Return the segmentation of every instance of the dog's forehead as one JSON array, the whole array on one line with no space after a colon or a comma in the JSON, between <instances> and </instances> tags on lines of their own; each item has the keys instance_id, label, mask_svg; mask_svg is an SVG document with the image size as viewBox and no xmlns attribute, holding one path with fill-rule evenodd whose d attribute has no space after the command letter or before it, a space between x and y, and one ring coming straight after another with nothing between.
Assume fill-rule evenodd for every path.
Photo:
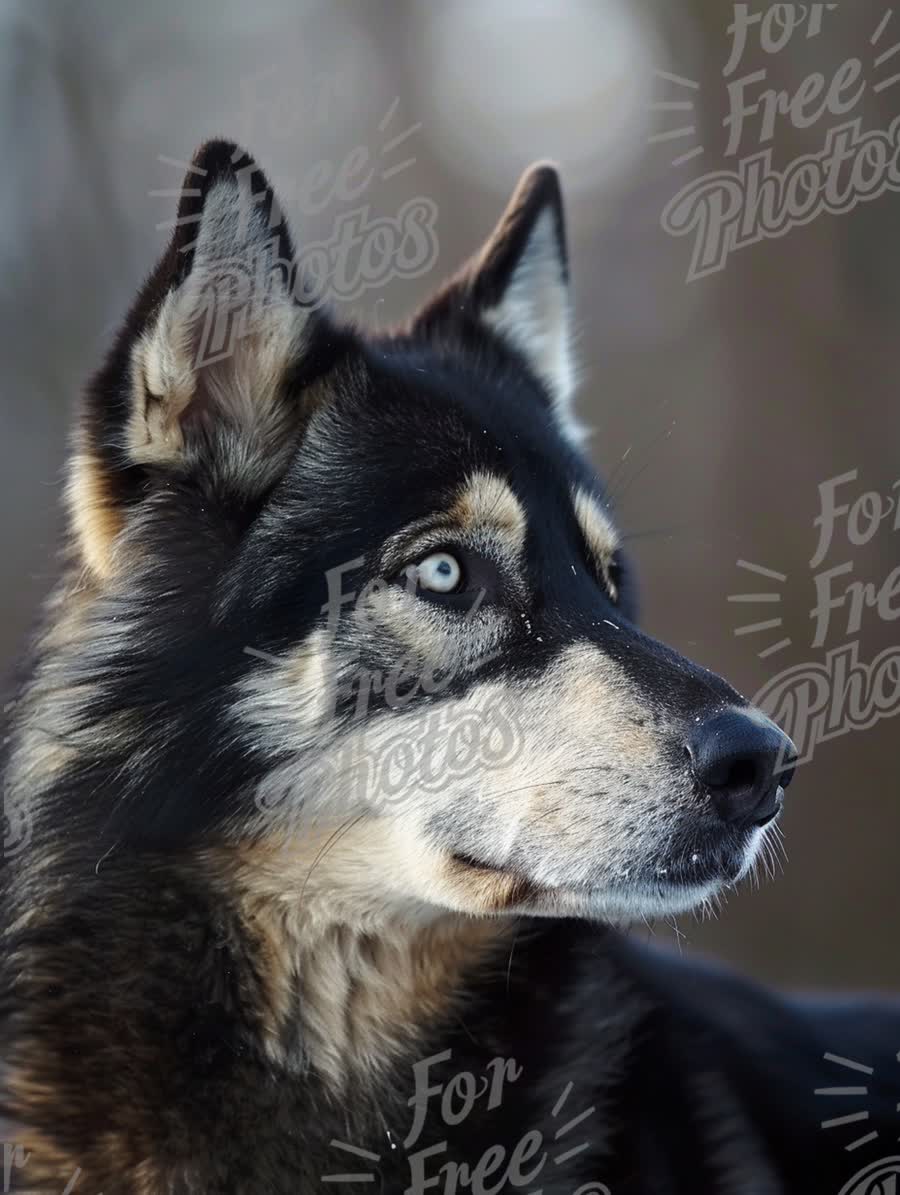
<instances>
[{"instance_id":1,"label":"dog's forehead","mask_svg":"<svg viewBox=\"0 0 900 1195\"><path fill-rule=\"evenodd\" d=\"M438 509L451 512L466 526L489 520L539 530L576 522L598 548L602 538L604 552L613 533L596 472L560 430L538 386L521 370L473 368L469 363L417 353L379 353L353 381L354 398L345 403L342 420L325 419L317 434L323 458L330 461L338 480L372 505L388 505L398 525Z\"/></svg>"}]
</instances>

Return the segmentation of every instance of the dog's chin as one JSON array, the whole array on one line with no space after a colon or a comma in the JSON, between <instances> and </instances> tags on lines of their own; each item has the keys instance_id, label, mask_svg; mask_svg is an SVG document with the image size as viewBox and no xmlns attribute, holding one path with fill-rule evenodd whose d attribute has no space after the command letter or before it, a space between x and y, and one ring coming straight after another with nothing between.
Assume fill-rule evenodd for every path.
<instances>
[{"instance_id":1,"label":"dog's chin","mask_svg":"<svg viewBox=\"0 0 900 1195\"><path fill-rule=\"evenodd\" d=\"M506 880L517 898L504 906L503 912L552 917L574 917L620 924L674 916L702 909L724 891L739 884L751 870L765 836L764 828L752 830L743 841L702 853L692 852L688 857L668 866L636 867L612 881L557 883L537 879L524 871L484 862L464 854L454 854L454 863L472 873Z\"/></svg>"},{"instance_id":2,"label":"dog's chin","mask_svg":"<svg viewBox=\"0 0 900 1195\"><path fill-rule=\"evenodd\" d=\"M570 888L548 889L524 911L537 916L560 917L574 917L623 926L645 921L666 918L696 911L708 905L730 884L722 878L699 884L670 884L662 882L655 885L637 883L631 886L611 887L599 887L595 889Z\"/></svg>"}]
</instances>

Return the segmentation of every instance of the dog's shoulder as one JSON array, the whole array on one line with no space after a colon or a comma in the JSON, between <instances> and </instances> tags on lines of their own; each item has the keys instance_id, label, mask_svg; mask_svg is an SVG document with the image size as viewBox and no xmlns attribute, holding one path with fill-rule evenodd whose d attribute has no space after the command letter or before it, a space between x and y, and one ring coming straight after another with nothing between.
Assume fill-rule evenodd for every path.
<instances>
[{"instance_id":1,"label":"dog's shoulder","mask_svg":"<svg viewBox=\"0 0 900 1195\"><path fill-rule=\"evenodd\" d=\"M611 936L604 946L618 974L644 1010L633 1044L627 1080L620 1092L620 1115L633 1138L626 1154L665 1154L667 1171L682 1173L684 1183L698 1182L697 1165L711 1165L719 1182L722 1169L756 1177L758 1191L837 1190L859 1171L866 1150L896 1135L896 1083L894 1077L900 1043L900 1004L879 998L810 997L780 993L703 959L645 945L629 937Z\"/></svg>"}]
</instances>

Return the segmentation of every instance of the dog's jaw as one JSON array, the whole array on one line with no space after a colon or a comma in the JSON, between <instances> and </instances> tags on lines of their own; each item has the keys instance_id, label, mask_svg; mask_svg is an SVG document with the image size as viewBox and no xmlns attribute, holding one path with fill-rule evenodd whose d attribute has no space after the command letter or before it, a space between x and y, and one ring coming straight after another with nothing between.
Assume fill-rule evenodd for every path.
<instances>
[{"instance_id":1,"label":"dog's jaw","mask_svg":"<svg viewBox=\"0 0 900 1195\"><path fill-rule=\"evenodd\" d=\"M532 876L525 870L482 861L464 853L453 853L451 864L474 884L482 886L492 882L504 898L498 902L497 913L546 917L576 917L618 926L711 909L724 892L736 887L753 872L767 846L770 833L777 823L777 818L749 832L740 850L730 852L727 859L710 860L696 853L686 874L683 869L678 873L664 865L657 867L654 874L628 872L606 883L587 884L583 883L550 882Z\"/></svg>"}]
</instances>

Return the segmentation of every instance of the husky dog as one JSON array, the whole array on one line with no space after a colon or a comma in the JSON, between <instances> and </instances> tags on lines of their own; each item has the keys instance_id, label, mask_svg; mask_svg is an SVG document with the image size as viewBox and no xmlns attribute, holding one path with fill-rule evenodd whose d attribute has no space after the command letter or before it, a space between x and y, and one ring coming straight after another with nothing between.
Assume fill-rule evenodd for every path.
<instances>
[{"instance_id":1,"label":"husky dog","mask_svg":"<svg viewBox=\"0 0 900 1195\"><path fill-rule=\"evenodd\" d=\"M890 1170L900 1123L900 1014L874 1004L810 1007L637 945L614 926L703 906L748 872L777 819L793 767L790 741L722 680L636 629L634 586L603 488L578 442L563 211L557 172L546 164L529 169L485 246L407 326L371 337L333 320L259 167L231 143L211 142L194 159L170 247L141 291L82 403L68 470L68 536L61 575L11 709L6 749L0 1060L5 1189L139 1195L373 1190L741 1195L837 1192L865 1162ZM821 1121L867 1115L840 1140Z\"/></svg>"}]
</instances>

